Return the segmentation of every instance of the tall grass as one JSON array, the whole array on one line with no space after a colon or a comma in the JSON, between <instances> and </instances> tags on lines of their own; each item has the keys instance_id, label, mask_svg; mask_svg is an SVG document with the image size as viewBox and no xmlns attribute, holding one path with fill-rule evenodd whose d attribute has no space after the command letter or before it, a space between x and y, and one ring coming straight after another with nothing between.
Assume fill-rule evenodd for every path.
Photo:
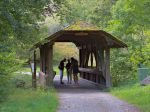
<instances>
[{"instance_id":1,"label":"tall grass","mask_svg":"<svg viewBox=\"0 0 150 112\"><path fill-rule=\"evenodd\" d=\"M14 91L9 97L7 101L0 105L0 112L56 112L58 104L58 100L54 90L50 89L52 90L46 91L39 89L35 91L31 90L15 89Z\"/></svg>"},{"instance_id":2,"label":"tall grass","mask_svg":"<svg viewBox=\"0 0 150 112\"><path fill-rule=\"evenodd\" d=\"M136 106L143 112L150 112L150 85L146 86L140 86L137 82L136 84L123 86L114 88L111 90L112 94L120 98L125 100L130 103L135 105Z\"/></svg>"},{"instance_id":3,"label":"tall grass","mask_svg":"<svg viewBox=\"0 0 150 112\"><path fill-rule=\"evenodd\" d=\"M2 103L0 103L0 112L55 112L57 111L58 101L57 95L54 89L52 88L48 90L43 89L41 88L37 88L37 90L32 90L31 86L32 84L32 79L31 81L32 76L30 75L29 75L16 74L12 75L11 83L9 88L7 88L10 94L9 95L7 99L7 100ZM16 88L15 85L17 80L21 80L25 82L25 87L20 88Z\"/></svg>"}]
</instances>

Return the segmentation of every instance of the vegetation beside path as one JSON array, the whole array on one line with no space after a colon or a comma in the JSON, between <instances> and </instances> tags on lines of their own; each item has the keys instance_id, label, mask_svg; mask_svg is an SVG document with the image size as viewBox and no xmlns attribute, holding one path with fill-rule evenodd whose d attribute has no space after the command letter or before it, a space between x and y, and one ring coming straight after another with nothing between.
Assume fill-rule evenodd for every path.
<instances>
[{"instance_id":1,"label":"vegetation beside path","mask_svg":"<svg viewBox=\"0 0 150 112\"><path fill-rule=\"evenodd\" d=\"M143 112L150 112L150 105L149 107L150 103L150 85L146 86L140 86L140 84L138 83L134 84L129 84L124 86L116 87L111 90L111 93L115 96L119 97L119 98L124 100L136 106Z\"/></svg>"},{"instance_id":2,"label":"vegetation beside path","mask_svg":"<svg viewBox=\"0 0 150 112\"><path fill-rule=\"evenodd\" d=\"M16 89L15 89L13 93L9 96L7 101L6 102L1 104L1 106L0 111L3 112L56 112L58 103L57 97L54 90L47 91L39 90L34 91L30 90Z\"/></svg>"},{"instance_id":3,"label":"vegetation beside path","mask_svg":"<svg viewBox=\"0 0 150 112\"><path fill-rule=\"evenodd\" d=\"M52 88L48 90L43 89L41 88L37 88L37 90L32 90L31 85L31 77L30 75L26 75L14 74L12 78L11 85L11 87L9 87L9 90L11 94L9 94L7 99L0 104L0 112L55 112L57 111L58 103L59 105L57 95L54 89ZM19 88L14 87L17 81L19 81L22 80L26 82L25 87Z\"/></svg>"}]
</instances>

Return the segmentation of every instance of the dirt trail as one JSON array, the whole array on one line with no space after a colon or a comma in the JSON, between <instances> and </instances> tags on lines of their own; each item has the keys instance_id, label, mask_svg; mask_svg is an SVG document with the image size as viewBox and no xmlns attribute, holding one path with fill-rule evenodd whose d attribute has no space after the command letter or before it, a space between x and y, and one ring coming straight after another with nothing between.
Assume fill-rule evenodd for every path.
<instances>
[{"instance_id":1,"label":"dirt trail","mask_svg":"<svg viewBox=\"0 0 150 112\"><path fill-rule=\"evenodd\" d=\"M99 88L95 85L88 81L83 79L80 79L79 84L79 86L75 86L74 84L69 85L65 84L66 85L60 85L59 82L59 76L56 76L54 80L54 83L59 95L60 101L60 106L58 112L140 112L137 108L113 96L106 92L101 92ZM64 81L67 82L66 80ZM66 77L64 78L66 79Z\"/></svg>"}]
</instances>

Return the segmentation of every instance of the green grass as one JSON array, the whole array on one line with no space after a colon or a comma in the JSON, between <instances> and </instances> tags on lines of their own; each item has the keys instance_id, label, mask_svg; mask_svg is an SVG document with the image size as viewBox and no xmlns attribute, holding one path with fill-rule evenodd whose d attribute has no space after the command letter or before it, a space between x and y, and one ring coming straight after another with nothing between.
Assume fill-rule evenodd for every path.
<instances>
[{"instance_id":1,"label":"green grass","mask_svg":"<svg viewBox=\"0 0 150 112\"><path fill-rule=\"evenodd\" d=\"M30 66L26 66L24 67L23 67L17 71L21 72L31 72L31 70ZM40 71L40 67L38 65L36 68L37 73L38 72Z\"/></svg>"},{"instance_id":2,"label":"green grass","mask_svg":"<svg viewBox=\"0 0 150 112\"><path fill-rule=\"evenodd\" d=\"M10 95L7 101L1 104L0 112L56 112L58 104L58 101L55 91L51 89L52 90L47 91L41 90L39 89L35 91L31 90L15 89L13 93L13 94Z\"/></svg>"},{"instance_id":3,"label":"green grass","mask_svg":"<svg viewBox=\"0 0 150 112\"><path fill-rule=\"evenodd\" d=\"M117 87L112 89L111 92L114 95L132 104L136 106L143 112L150 112L150 85L148 86L140 86L140 85L136 83L136 84L129 85Z\"/></svg>"},{"instance_id":4,"label":"green grass","mask_svg":"<svg viewBox=\"0 0 150 112\"><path fill-rule=\"evenodd\" d=\"M59 102L58 100L56 91L52 88L47 90L40 88L35 89L37 90L32 90L31 86L32 84L32 76L30 75L24 75L15 73L15 74L12 75L11 82L10 82L11 84L9 88L6 89L8 89L10 94L9 95L5 102L0 103L0 112L56 112ZM18 80L23 80L25 83L25 88L16 88L15 86L15 82Z\"/></svg>"},{"instance_id":5,"label":"green grass","mask_svg":"<svg viewBox=\"0 0 150 112\"><path fill-rule=\"evenodd\" d=\"M31 72L31 68L29 67L22 67L22 68L17 71L19 72ZM59 71L58 66L53 66L53 70L56 71L56 74L59 75ZM40 72L40 68L41 67L37 66L37 72ZM66 75L66 69L64 69L64 75Z\"/></svg>"}]
</instances>

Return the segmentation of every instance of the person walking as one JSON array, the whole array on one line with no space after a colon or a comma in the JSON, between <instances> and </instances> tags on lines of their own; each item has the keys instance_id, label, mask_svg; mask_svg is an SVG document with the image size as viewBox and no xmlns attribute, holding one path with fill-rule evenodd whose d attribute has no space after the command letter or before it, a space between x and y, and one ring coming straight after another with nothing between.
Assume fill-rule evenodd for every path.
<instances>
[{"instance_id":1,"label":"person walking","mask_svg":"<svg viewBox=\"0 0 150 112\"><path fill-rule=\"evenodd\" d=\"M67 77L67 83L69 84L70 83L71 85L72 81L72 69L70 59L68 59L68 63L66 65Z\"/></svg>"},{"instance_id":2,"label":"person walking","mask_svg":"<svg viewBox=\"0 0 150 112\"><path fill-rule=\"evenodd\" d=\"M79 71L78 68L78 61L74 58L72 56L71 61L71 62L73 74L75 84L78 84L78 76L77 76Z\"/></svg>"},{"instance_id":3,"label":"person walking","mask_svg":"<svg viewBox=\"0 0 150 112\"><path fill-rule=\"evenodd\" d=\"M66 60L66 58L64 58L64 59L60 61L60 63L58 67L60 71L60 84L64 84L63 80L62 82L63 78L63 74L64 68L64 63Z\"/></svg>"}]
</instances>

